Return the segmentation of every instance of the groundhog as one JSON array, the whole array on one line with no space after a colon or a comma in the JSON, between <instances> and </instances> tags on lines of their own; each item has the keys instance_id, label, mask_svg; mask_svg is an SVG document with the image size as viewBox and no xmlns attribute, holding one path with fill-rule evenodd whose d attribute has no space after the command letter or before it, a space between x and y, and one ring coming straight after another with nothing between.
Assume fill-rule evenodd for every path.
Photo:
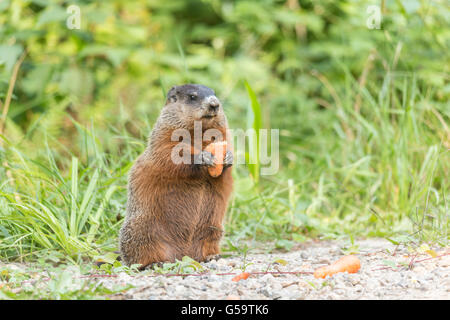
<instances>
[{"instance_id":1,"label":"groundhog","mask_svg":"<svg viewBox=\"0 0 450 320\"><path fill-rule=\"evenodd\" d=\"M153 129L146 149L133 166L129 174L127 212L126 217L120 232L119 243L121 258L126 265L140 264L142 268L160 262L172 262L187 255L198 261L206 261L219 255L219 242L223 233L222 225L233 183L231 168L234 154L228 150L223 161L224 168L220 177L212 177L208 172L208 167L213 166L215 162L214 156L203 148L216 139L227 142L230 147L232 142L227 140L227 121L222 105L212 89L202 85L187 84L173 87L168 93L166 103ZM186 141L173 140L173 133L178 129L185 129L193 138L195 126L201 125L201 134L210 129L216 129L222 136L223 140L215 136L208 140L201 137L201 150L194 148L194 138ZM190 151L190 163L175 163L171 157L175 146L185 143Z\"/></svg>"}]
</instances>

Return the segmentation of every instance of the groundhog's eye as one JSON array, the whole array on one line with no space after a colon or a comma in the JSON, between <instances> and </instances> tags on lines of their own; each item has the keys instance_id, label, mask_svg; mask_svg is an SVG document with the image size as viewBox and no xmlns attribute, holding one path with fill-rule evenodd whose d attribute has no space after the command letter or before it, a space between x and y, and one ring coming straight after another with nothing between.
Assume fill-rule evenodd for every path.
<instances>
[{"instance_id":1,"label":"groundhog's eye","mask_svg":"<svg viewBox=\"0 0 450 320\"><path fill-rule=\"evenodd\" d=\"M189 95L190 100L196 100L197 98L197 96L195 95Z\"/></svg>"}]
</instances>

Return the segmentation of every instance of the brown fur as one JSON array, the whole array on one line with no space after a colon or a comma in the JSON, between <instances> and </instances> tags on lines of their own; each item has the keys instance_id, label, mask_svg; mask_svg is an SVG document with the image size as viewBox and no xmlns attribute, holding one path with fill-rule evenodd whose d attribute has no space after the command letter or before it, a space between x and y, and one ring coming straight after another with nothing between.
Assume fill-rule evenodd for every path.
<instances>
[{"instance_id":1,"label":"brown fur","mask_svg":"<svg viewBox=\"0 0 450 320\"><path fill-rule=\"evenodd\" d=\"M191 164L174 164L171 160L172 148L180 142L170 141L173 130L183 128L193 131L193 120L197 119L181 101L173 103L167 102L154 128L147 148L132 167L129 178L127 215L120 232L120 249L122 258L126 265L140 264L144 267L157 262L173 261L187 255L198 261L204 261L208 257L219 253L219 244L223 231L222 223L232 189L231 167L225 169L221 176L214 178L209 175L206 166ZM226 138L227 121L221 106L218 115L213 119L203 119L203 129L215 128L221 131ZM204 148L209 142L203 142Z\"/></svg>"}]
</instances>

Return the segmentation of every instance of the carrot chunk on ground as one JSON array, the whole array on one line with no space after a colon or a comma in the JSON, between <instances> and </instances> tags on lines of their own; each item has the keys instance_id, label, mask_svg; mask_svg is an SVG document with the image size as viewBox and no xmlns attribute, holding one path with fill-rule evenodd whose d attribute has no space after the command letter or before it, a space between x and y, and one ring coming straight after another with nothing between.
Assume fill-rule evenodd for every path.
<instances>
[{"instance_id":1,"label":"carrot chunk on ground","mask_svg":"<svg viewBox=\"0 0 450 320\"><path fill-rule=\"evenodd\" d=\"M315 278L324 278L327 276L331 276L337 273L344 272L352 273L356 273L360 269L361 265L360 260L356 256L351 255L345 256L340 259L332 264L327 266L322 267L315 270L314 275Z\"/></svg>"},{"instance_id":2,"label":"carrot chunk on ground","mask_svg":"<svg viewBox=\"0 0 450 320\"><path fill-rule=\"evenodd\" d=\"M232 277L232 281L237 282L241 280L246 280L250 275L250 273L246 272L244 272L238 275L233 278Z\"/></svg>"}]
</instances>

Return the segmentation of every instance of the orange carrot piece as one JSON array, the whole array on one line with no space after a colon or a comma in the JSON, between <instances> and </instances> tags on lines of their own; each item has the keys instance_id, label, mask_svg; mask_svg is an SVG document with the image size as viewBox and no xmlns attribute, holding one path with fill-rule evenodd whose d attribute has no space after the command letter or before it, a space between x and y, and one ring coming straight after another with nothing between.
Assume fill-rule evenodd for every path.
<instances>
[{"instance_id":1,"label":"orange carrot piece","mask_svg":"<svg viewBox=\"0 0 450 320\"><path fill-rule=\"evenodd\" d=\"M215 164L213 167L207 168L209 173L212 177L216 177L220 176L223 170L223 163L227 150L227 142L225 141L218 141L220 142L215 142L208 145L205 149L207 151L211 153L215 158Z\"/></svg>"},{"instance_id":2,"label":"orange carrot piece","mask_svg":"<svg viewBox=\"0 0 450 320\"><path fill-rule=\"evenodd\" d=\"M250 273L246 272L244 272L238 275L233 278L232 279L233 282L237 282L241 280L247 280L250 275Z\"/></svg>"},{"instance_id":3,"label":"orange carrot piece","mask_svg":"<svg viewBox=\"0 0 450 320\"><path fill-rule=\"evenodd\" d=\"M315 270L314 275L315 278L324 278L327 276L331 276L337 273L343 272L354 273L358 272L361 266L360 260L356 256L350 255L349 256L345 256L340 259L332 264L327 266L322 267Z\"/></svg>"}]
</instances>

